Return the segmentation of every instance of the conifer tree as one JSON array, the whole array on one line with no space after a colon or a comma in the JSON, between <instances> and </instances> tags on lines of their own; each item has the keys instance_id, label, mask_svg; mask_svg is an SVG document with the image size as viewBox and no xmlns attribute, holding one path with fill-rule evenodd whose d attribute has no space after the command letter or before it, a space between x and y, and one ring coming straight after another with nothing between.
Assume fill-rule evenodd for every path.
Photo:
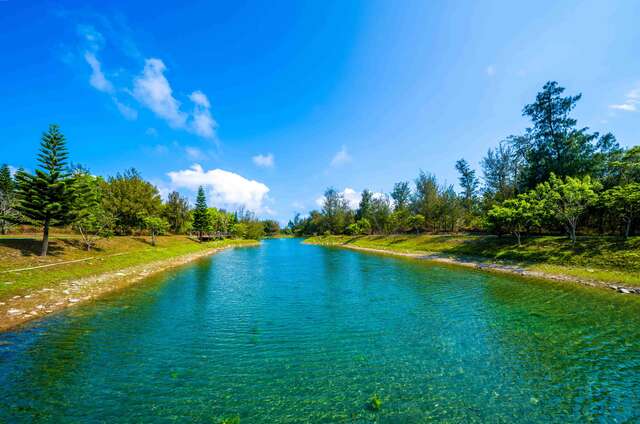
<instances>
[{"instance_id":1,"label":"conifer tree","mask_svg":"<svg viewBox=\"0 0 640 424\"><path fill-rule=\"evenodd\" d=\"M57 125L52 124L42 137L40 151L38 155L39 169L35 169L35 174L30 174L24 171L19 171L16 175L16 180L18 184L18 209L24 216L43 225L43 234L41 256L47 256L49 231L51 225L67 225L73 220L73 206L75 199L75 193L74 180L67 171L67 161L68 155L65 143L65 138Z\"/></svg>"},{"instance_id":2,"label":"conifer tree","mask_svg":"<svg viewBox=\"0 0 640 424\"><path fill-rule=\"evenodd\" d=\"M200 186L197 195L195 208L193 214L193 224L192 226L193 230L197 232L199 239L202 239L203 234L209 230L210 226L210 222L207 204L204 190L202 186Z\"/></svg>"},{"instance_id":3,"label":"conifer tree","mask_svg":"<svg viewBox=\"0 0 640 424\"><path fill-rule=\"evenodd\" d=\"M8 232L9 228L18 220L18 214L15 208L15 185L8 165L4 164L0 169L0 233L4 235Z\"/></svg>"}]
</instances>

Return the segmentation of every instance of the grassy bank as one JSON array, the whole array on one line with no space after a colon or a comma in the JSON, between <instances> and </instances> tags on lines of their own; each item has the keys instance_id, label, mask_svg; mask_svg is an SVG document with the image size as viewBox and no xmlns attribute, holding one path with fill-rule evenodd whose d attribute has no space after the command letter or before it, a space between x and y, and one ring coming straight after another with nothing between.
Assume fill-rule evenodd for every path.
<instances>
[{"instance_id":1,"label":"grassy bank","mask_svg":"<svg viewBox=\"0 0 640 424\"><path fill-rule=\"evenodd\" d=\"M635 237L625 241L612 237L580 237L574 246L564 237L537 237L523 238L522 246L518 247L513 237L461 235L392 235L389 236L320 236L307 239L307 243L330 245L341 245L405 253L415 253L434 254L447 258L487 263L494 263L517 266L527 270L574 277L611 283L619 283L631 286L640 286L640 237Z\"/></svg>"},{"instance_id":2,"label":"grassy bank","mask_svg":"<svg viewBox=\"0 0 640 424\"><path fill-rule=\"evenodd\" d=\"M184 236L168 236L158 237L156 248L151 246L148 238L140 237L116 237L101 241L96 249L88 252L82 248L77 237L61 235L52 237L49 256L43 258L38 255L40 247L39 239L34 236L23 235L0 237L0 301L16 296L21 296L41 288L54 288L64 282L115 271L134 266L228 246L256 244L253 240L225 240L199 243Z\"/></svg>"}]
</instances>

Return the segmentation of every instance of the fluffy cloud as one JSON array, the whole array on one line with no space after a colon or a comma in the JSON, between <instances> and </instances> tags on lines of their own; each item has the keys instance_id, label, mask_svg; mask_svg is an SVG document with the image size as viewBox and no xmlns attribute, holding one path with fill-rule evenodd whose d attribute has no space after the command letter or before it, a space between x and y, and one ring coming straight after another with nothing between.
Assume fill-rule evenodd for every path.
<instances>
[{"instance_id":1,"label":"fluffy cloud","mask_svg":"<svg viewBox=\"0 0 640 424\"><path fill-rule=\"evenodd\" d=\"M92 71L90 78L90 85L100 91L108 93L113 93L113 86L111 82L106 78L101 68L101 64L96 57L95 54L87 51L84 56L85 60L89 65L91 67Z\"/></svg>"},{"instance_id":2,"label":"fluffy cloud","mask_svg":"<svg viewBox=\"0 0 640 424\"><path fill-rule=\"evenodd\" d=\"M193 110L183 110L181 103L173 94L173 90L165 74L167 69L163 61L157 58L147 58L142 71L136 76L130 84L123 82L119 84L112 82L107 76L97 54L105 47L105 40L102 34L90 25L79 25L77 29L82 41L82 47L84 59L91 69L89 80L90 85L99 91L109 94L116 107L125 118L130 120L137 119L138 112L123 102L123 96L131 96L142 105L150 110L157 116L163 119L173 128L185 130L204 138L215 139L215 131L217 124L211 113L211 104L206 95L200 90L193 91L187 98L193 103ZM123 79L122 75L132 75L125 69L119 78Z\"/></svg>"},{"instance_id":3,"label":"fluffy cloud","mask_svg":"<svg viewBox=\"0 0 640 424\"><path fill-rule=\"evenodd\" d=\"M164 64L161 60L154 58L146 60L142 74L133 80L133 95L140 103L146 106L158 116L164 119L173 127L184 127L188 116L180 110L180 102L173 97L172 90L167 79L163 76L166 69Z\"/></svg>"},{"instance_id":4,"label":"fluffy cloud","mask_svg":"<svg viewBox=\"0 0 640 424\"><path fill-rule=\"evenodd\" d=\"M219 169L205 171L199 164L194 164L191 168L167 173L174 188L184 188L195 191L200 186L205 187L209 194L210 202L219 207L232 209L242 207L258 213L270 213L270 209L265 205L270 189L263 183L253 180L249 180L235 173Z\"/></svg>"},{"instance_id":5,"label":"fluffy cloud","mask_svg":"<svg viewBox=\"0 0 640 424\"><path fill-rule=\"evenodd\" d=\"M636 88L627 93L624 103L616 104L609 105L609 108L617 110L632 112L636 112L638 104L640 104L640 88Z\"/></svg>"},{"instance_id":6,"label":"fluffy cloud","mask_svg":"<svg viewBox=\"0 0 640 424\"><path fill-rule=\"evenodd\" d=\"M266 155L259 154L257 155L252 157L252 160L254 164L260 167L265 167L270 168L274 166L275 165L274 158L273 154L270 153Z\"/></svg>"},{"instance_id":7,"label":"fluffy cloud","mask_svg":"<svg viewBox=\"0 0 640 424\"><path fill-rule=\"evenodd\" d=\"M155 58L146 59L142 73L134 79L133 95L139 102L147 107L159 117L167 121L172 128L183 128L204 138L214 138L215 130L217 125L210 112L210 103L206 95L198 90L193 92L189 97L195 106L191 115L181 110L181 104L173 95L173 91L165 75L166 67L162 60Z\"/></svg>"},{"instance_id":8,"label":"fluffy cloud","mask_svg":"<svg viewBox=\"0 0 640 424\"><path fill-rule=\"evenodd\" d=\"M333 167L341 166L342 165L351 162L352 159L347 150L346 146L343 145L340 151L337 152L332 159L330 165Z\"/></svg>"}]
</instances>

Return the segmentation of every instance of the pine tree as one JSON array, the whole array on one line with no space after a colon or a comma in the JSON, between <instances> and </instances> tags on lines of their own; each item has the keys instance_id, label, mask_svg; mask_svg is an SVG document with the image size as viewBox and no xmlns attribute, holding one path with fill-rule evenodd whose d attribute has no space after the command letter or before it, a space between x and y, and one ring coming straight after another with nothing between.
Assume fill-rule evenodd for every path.
<instances>
[{"instance_id":1,"label":"pine tree","mask_svg":"<svg viewBox=\"0 0 640 424\"><path fill-rule=\"evenodd\" d=\"M0 233L4 235L8 232L9 228L18 220L18 214L15 208L15 185L8 165L4 164L0 169Z\"/></svg>"},{"instance_id":2,"label":"pine tree","mask_svg":"<svg viewBox=\"0 0 640 424\"><path fill-rule=\"evenodd\" d=\"M35 174L31 174L21 171L16 174L16 180L18 184L18 210L28 218L43 225L43 234L41 256L47 256L49 230L51 225L66 225L73 220L73 206L75 199L75 193L74 180L69 174L66 169L68 153L65 144L65 138L57 125L50 125L49 129L42 137L40 151L38 158L40 169L36 169Z\"/></svg>"},{"instance_id":3,"label":"pine tree","mask_svg":"<svg viewBox=\"0 0 640 424\"><path fill-rule=\"evenodd\" d=\"M193 230L197 232L199 239L202 239L203 234L209 230L210 224L208 209L204 190L202 186L200 186L197 195L195 208L193 214L193 224L192 226Z\"/></svg>"}]
</instances>

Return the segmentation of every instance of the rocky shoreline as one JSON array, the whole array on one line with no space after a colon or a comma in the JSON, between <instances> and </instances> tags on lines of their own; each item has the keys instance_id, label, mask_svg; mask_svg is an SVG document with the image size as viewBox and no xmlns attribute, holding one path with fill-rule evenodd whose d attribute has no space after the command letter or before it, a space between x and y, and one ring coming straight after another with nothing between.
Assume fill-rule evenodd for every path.
<instances>
[{"instance_id":1,"label":"rocky shoreline","mask_svg":"<svg viewBox=\"0 0 640 424\"><path fill-rule=\"evenodd\" d=\"M223 247L214 248L172 258L134 266L110 272L61 283L52 288L45 288L34 290L22 296L18 295L11 297L0 302L0 331L6 331L29 321L38 319L66 308L90 301L108 293L130 286L151 275L186 264L195 260L206 257L230 248L243 247L230 245Z\"/></svg>"},{"instance_id":2,"label":"rocky shoreline","mask_svg":"<svg viewBox=\"0 0 640 424\"><path fill-rule=\"evenodd\" d=\"M608 283L603 281L587 279L566 275L527 270L516 266L491 263L490 264L441 256L436 254L402 252L380 249L370 248L344 244L322 243L312 243L322 245L340 247L355 250L397 256L407 257L469 268L472 268L492 272L517 275L532 278L555 281L559 281L575 283L587 286L614 290L619 293L640 295L640 287L635 287Z\"/></svg>"}]
</instances>

